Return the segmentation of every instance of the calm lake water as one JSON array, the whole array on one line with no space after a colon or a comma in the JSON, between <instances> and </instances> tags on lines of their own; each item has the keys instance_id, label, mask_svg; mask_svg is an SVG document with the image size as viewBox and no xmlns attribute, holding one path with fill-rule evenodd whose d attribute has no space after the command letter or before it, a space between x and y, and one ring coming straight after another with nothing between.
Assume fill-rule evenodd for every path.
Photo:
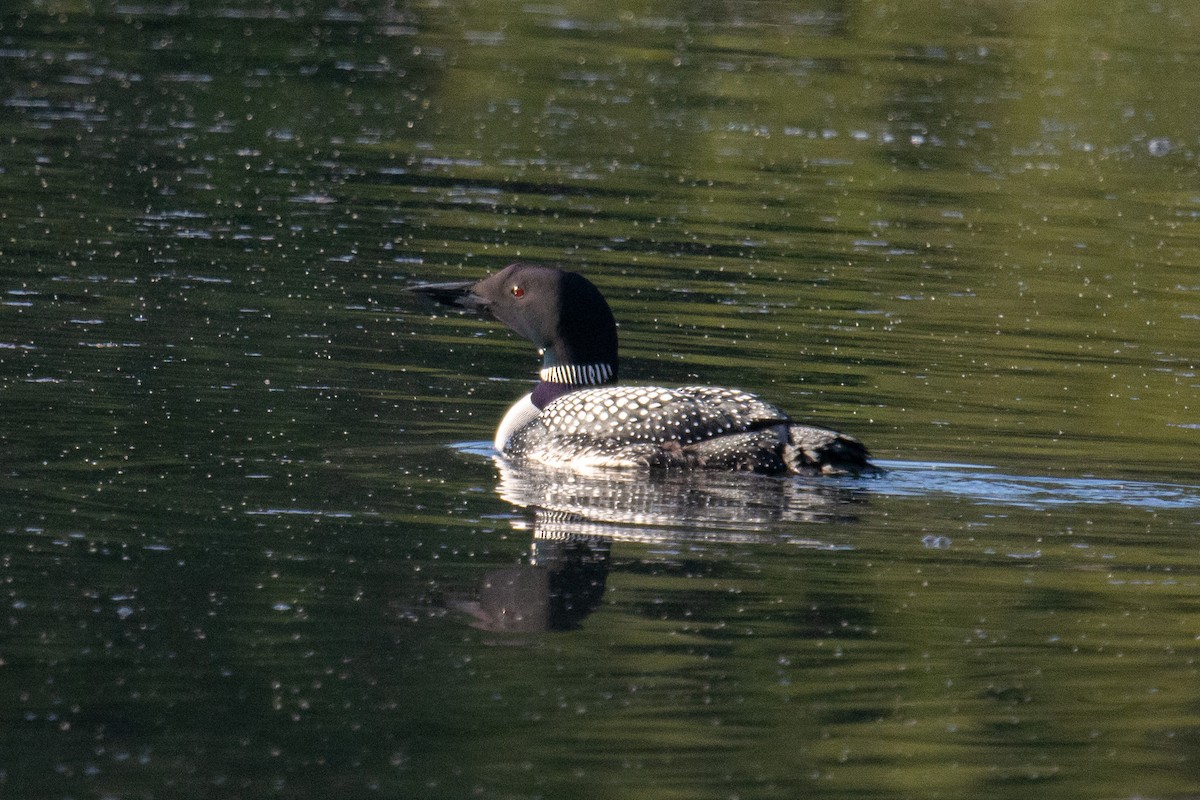
<instances>
[{"instance_id":1,"label":"calm lake water","mask_svg":"<svg viewBox=\"0 0 1200 800\"><path fill-rule=\"evenodd\" d=\"M497 798L1196 798L1200 783L1200 123L1200 6L1194 3L854 2L647 4L200 0L14 0L0 8L0 402L0 796L18 798L360 797ZM486 443L508 403L528 388L538 362L531 345L483 320L433 311L405 289L415 282L477 278L518 258L582 269L605 291L621 324L624 377L633 382L720 383L756 391L796 416L861 437L890 471L876 480L518 472L494 461Z\"/></svg>"}]
</instances>

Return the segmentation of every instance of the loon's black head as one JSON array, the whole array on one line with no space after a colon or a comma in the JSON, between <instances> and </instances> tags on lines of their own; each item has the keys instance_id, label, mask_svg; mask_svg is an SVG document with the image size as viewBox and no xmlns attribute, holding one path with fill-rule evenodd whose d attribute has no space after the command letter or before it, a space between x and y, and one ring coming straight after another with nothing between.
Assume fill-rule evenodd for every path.
<instances>
[{"instance_id":1,"label":"loon's black head","mask_svg":"<svg viewBox=\"0 0 1200 800\"><path fill-rule=\"evenodd\" d=\"M565 385L610 383L616 380L618 364L616 323L608 304L597 288L580 274L551 267L518 262L476 283L436 284L412 287L417 291L441 302L478 310L496 319L535 344L543 353L542 382Z\"/></svg>"}]
</instances>

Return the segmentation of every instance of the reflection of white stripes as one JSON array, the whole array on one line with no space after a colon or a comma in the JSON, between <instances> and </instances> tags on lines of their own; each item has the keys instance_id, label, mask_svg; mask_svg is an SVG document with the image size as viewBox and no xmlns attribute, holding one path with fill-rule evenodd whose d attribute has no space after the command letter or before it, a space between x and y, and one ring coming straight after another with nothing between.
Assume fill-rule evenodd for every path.
<instances>
[{"instance_id":1,"label":"reflection of white stripes","mask_svg":"<svg viewBox=\"0 0 1200 800\"><path fill-rule=\"evenodd\" d=\"M575 385L592 385L601 384L611 379L613 371L611 365L603 363L598 364L576 365L572 364L551 366L541 369L539 375L542 381Z\"/></svg>"}]
</instances>

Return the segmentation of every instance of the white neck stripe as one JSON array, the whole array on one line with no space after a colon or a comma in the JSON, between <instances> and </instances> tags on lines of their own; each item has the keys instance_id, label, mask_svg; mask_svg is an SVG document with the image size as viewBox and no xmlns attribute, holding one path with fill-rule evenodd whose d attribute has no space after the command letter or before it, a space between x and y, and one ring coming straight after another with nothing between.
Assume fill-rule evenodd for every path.
<instances>
[{"instance_id":1,"label":"white neck stripe","mask_svg":"<svg viewBox=\"0 0 1200 800\"><path fill-rule=\"evenodd\" d=\"M557 365L541 369L539 373L540 379L545 382L575 385L595 385L604 383L612 379L613 369L611 365L603 363L578 365L573 364Z\"/></svg>"}]
</instances>

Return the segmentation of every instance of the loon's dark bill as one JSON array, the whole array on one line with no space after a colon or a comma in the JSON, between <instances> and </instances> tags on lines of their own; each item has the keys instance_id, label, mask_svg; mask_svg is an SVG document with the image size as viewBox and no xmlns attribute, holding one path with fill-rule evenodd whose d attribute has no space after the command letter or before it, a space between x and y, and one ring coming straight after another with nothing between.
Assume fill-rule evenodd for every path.
<instances>
[{"instance_id":1,"label":"loon's dark bill","mask_svg":"<svg viewBox=\"0 0 1200 800\"><path fill-rule=\"evenodd\" d=\"M458 281L441 283L419 284L409 286L408 290L441 304L471 310L482 310L487 304L484 299L473 293L472 289L478 281Z\"/></svg>"}]
</instances>

